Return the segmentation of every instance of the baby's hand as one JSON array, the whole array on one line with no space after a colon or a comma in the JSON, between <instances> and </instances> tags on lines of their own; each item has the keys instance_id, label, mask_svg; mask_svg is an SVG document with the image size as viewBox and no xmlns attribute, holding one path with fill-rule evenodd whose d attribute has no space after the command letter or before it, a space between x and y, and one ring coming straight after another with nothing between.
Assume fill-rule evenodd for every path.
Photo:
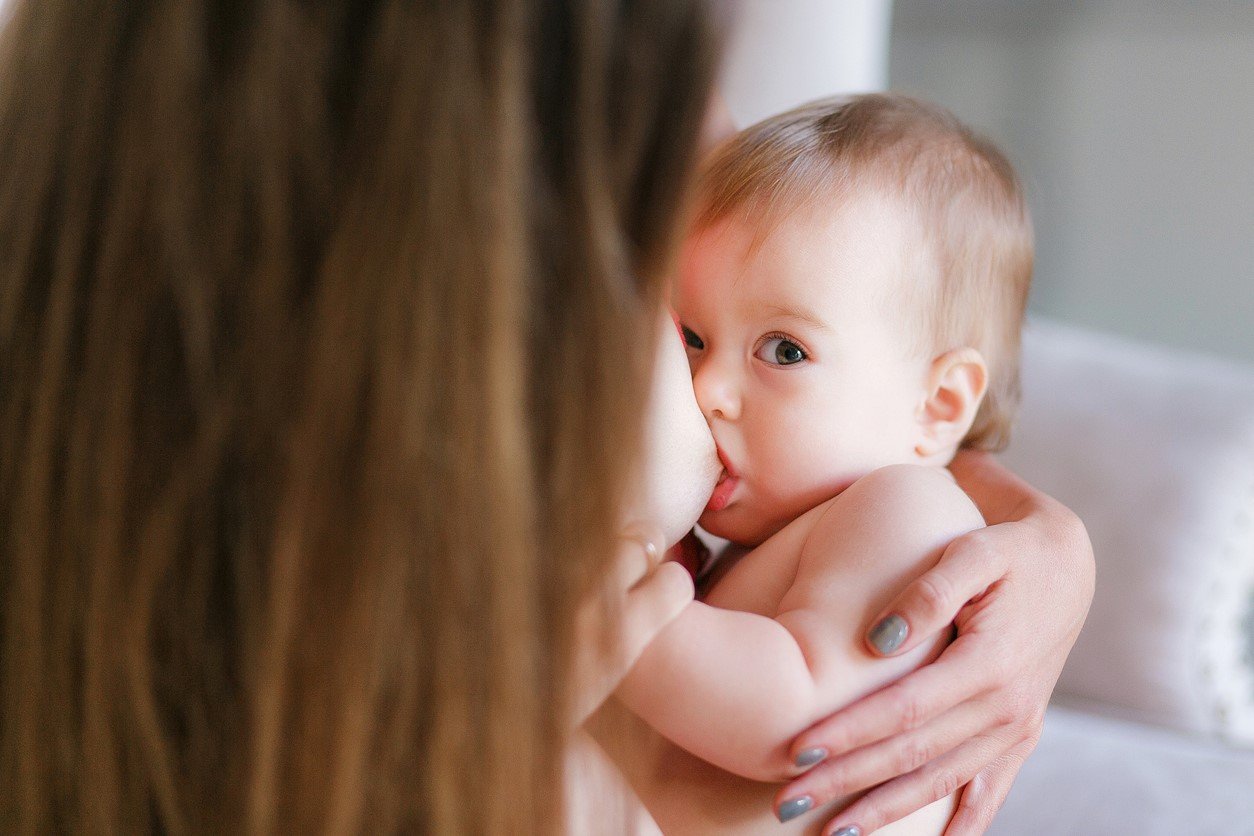
<instances>
[{"instance_id":1,"label":"baby's hand","mask_svg":"<svg viewBox=\"0 0 1254 836\"><path fill-rule=\"evenodd\" d=\"M661 561L661 544L665 542L659 530L646 535L632 534L621 537L618 553L599 595L594 593L582 606L577 616L575 658L575 726L581 725L612 693L652 639L693 600L693 580L686 567L675 561Z\"/></svg>"}]
</instances>

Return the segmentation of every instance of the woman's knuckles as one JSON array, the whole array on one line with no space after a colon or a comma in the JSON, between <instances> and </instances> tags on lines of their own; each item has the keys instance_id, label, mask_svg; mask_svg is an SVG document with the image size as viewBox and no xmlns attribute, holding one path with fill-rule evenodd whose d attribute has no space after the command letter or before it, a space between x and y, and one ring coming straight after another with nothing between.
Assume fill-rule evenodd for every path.
<instances>
[{"instance_id":1,"label":"woman's knuckles","mask_svg":"<svg viewBox=\"0 0 1254 836\"><path fill-rule=\"evenodd\" d=\"M899 719L899 727L903 730L909 730L916 729L929 719L932 713L929 706L918 693L902 684L891 686L891 695L889 702L891 713Z\"/></svg>"},{"instance_id":2,"label":"woman's knuckles","mask_svg":"<svg viewBox=\"0 0 1254 836\"><path fill-rule=\"evenodd\" d=\"M945 767L937 770L930 780L930 795L932 801L947 797L958 790L970 778L960 775L953 767Z\"/></svg>"},{"instance_id":3,"label":"woman's knuckles","mask_svg":"<svg viewBox=\"0 0 1254 836\"><path fill-rule=\"evenodd\" d=\"M935 744L928 739L921 737L916 737L904 742L898 755L895 766L895 775L902 775L912 772L933 760L937 753Z\"/></svg>"},{"instance_id":4,"label":"woman's knuckles","mask_svg":"<svg viewBox=\"0 0 1254 836\"><path fill-rule=\"evenodd\" d=\"M840 760L825 765L825 769L817 778L816 789L818 793L814 796L822 803L850 793L866 787L869 783L860 783L855 771L856 765L846 760Z\"/></svg>"},{"instance_id":5,"label":"woman's knuckles","mask_svg":"<svg viewBox=\"0 0 1254 836\"><path fill-rule=\"evenodd\" d=\"M937 627L951 620L963 602L956 600L955 587L949 579L938 572L933 571L919 578L914 585L906 619L914 624L916 635L930 633L932 628Z\"/></svg>"}]
</instances>

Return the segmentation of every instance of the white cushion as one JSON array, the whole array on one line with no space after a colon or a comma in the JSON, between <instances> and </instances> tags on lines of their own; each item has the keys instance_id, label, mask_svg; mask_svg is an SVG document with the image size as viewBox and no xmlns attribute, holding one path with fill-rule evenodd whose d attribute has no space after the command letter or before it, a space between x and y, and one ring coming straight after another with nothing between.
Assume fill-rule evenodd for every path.
<instances>
[{"instance_id":1,"label":"white cushion","mask_svg":"<svg viewBox=\"0 0 1254 836\"><path fill-rule=\"evenodd\" d=\"M1254 458L1254 369L1212 358L1147 345L1036 319L1025 333L1022 409L1005 462L1035 485L1073 508L1087 524L1097 559L1097 587L1091 613L1060 680L1058 695L1099 710L1254 745Z\"/></svg>"},{"instance_id":2,"label":"white cushion","mask_svg":"<svg viewBox=\"0 0 1254 836\"><path fill-rule=\"evenodd\" d=\"M1235 749L1132 723L1092 716L1055 707L1047 715L1043 735L1035 753L1025 764L1003 808L988 832L991 836L1023 836L1027 834L1136 834L1140 836L1180 836L1184 834L1254 834L1254 752Z\"/></svg>"}]
</instances>

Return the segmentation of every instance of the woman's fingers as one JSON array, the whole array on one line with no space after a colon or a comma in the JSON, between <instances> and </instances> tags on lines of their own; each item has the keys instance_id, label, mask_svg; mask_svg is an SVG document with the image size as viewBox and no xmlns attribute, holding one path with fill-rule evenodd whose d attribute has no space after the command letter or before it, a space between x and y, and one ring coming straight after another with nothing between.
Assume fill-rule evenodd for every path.
<instances>
[{"instance_id":1,"label":"woman's fingers","mask_svg":"<svg viewBox=\"0 0 1254 836\"><path fill-rule=\"evenodd\" d=\"M797 799L808 797L818 805L835 798L843 797L916 770L951 751L988 729L990 710L977 701L967 701L925 726L902 735L878 742L821 763L782 789L776 796L776 809L792 809Z\"/></svg>"},{"instance_id":2,"label":"woman's fingers","mask_svg":"<svg viewBox=\"0 0 1254 836\"><path fill-rule=\"evenodd\" d=\"M694 590L691 575L680 563L663 561L664 535L661 529L637 527L623 537L624 548L616 572L615 589L625 591L621 614L619 643L623 674L633 664L650 641L693 600Z\"/></svg>"},{"instance_id":3,"label":"woman's fingers","mask_svg":"<svg viewBox=\"0 0 1254 836\"><path fill-rule=\"evenodd\" d=\"M602 594L590 596L577 613L575 657L575 680L578 684L574 723L580 724L608 697L646 646L693 598L692 579L683 567L674 563L659 563L663 540L660 532L640 529L621 538L618 551L606 577Z\"/></svg>"},{"instance_id":4,"label":"woman's fingers","mask_svg":"<svg viewBox=\"0 0 1254 836\"><path fill-rule=\"evenodd\" d=\"M817 808L833 799L851 794L891 776L833 818L824 832L831 835L853 826L866 835L962 788L962 796L945 836L977 836L985 831L1005 799L1019 771L1040 738L1040 724L1003 719L1009 716L994 700L966 702L923 730L889 739L819 766L795 781L776 797L777 807L806 797L810 808Z\"/></svg>"},{"instance_id":5,"label":"woman's fingers","mask_svg":"<svg viewBox=\"0 0 1254 836\"><path fill-rule=\"evenodd\" d=\"M817 723L794 740L790 752L795 763L814 762L813 757L803 757L806 753L825 752L830 756L838 755L922 726L958 705L982 693L988 686L988 672L978 652L978 634L960 637L948 647L936 661L919 669L890 685Z\"/></svg>"},{"instance_id":6,"label":"woman's fingers","mask_svg":"<svg viewBox=\"0 0 1254 836\"><path fill-rule=\"evenodd\" d=\"M628 593L623 615L622 635L623 673L632 665L657 634L676 617L693 600L694 592L692 577L682 565L669 560L661 564L648 576L636 584Z\"/></svg>"},{"instance_id":7,"label":"woman's fingers","mask_svg":"<svg viewBox=\"0 0 1254 836\"><path fill-rule=\"evenodd\" d=\"M1008 742L1003 734L994 732L976 737L947 754L913 771L874 788L831 819L823 831L824 835L858 833L865 836L957 791L970 781L989 763L1007 750Z\"/></svg>"},{"instance_id":8,"label":"woman's fingers","mask_svg":"<svg viewBox=\"0 0 1254 836\"><path fill-rule=\"evenodd\" d=\"M981 836L990 826L995 816L1002 806L1020 769L1035 747L1036 737L1023 740L1012 748L1002 757L976 775L963 789L958 808L945 831L945 836Z\"/></svg>"},{"instance_id":9,"label":"woman's fingers","mask_svg":"<svg viewBox=\"0 0 1254 836\"><path fill-rule=\"evenodd\" d=\"M664 547L664 533L658 528L635 525L619 538L619 548L610 574L609 583L614 594L623 594L647 576L660 561Z\"/></svg>"},{"instance_id":10,"label":"woman's fingers","mask_svg":"<svg viewBox=\"0 0 1254 836\"><path fill-rule=\"evenodd\" d=\"M991 546L983 528L953 540L936 566L912 582L874 619L866 635L866 642L871 651L882 656L896 655L908 651L953 623L960 610L970 601L981 595L1005 575L1008 567L1006 553Z\"/></svg>"}]
</instances>

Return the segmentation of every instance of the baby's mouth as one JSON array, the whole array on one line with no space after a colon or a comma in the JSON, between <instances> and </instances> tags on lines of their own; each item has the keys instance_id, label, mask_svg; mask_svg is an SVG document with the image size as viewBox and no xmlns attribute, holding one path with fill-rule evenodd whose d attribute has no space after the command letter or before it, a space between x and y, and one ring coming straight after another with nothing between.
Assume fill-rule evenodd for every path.
<instances>
[{"instance_id":1,"label":"baby's mouth","mask_svg":"<svg viewBox=\"0 0 1254 836\"><path fill-rule=\"evenodd\" d=\"M739 478L729 463L722 449L718 446L717 450L719 458L724 467L706 507L706 511L720 511L728 505L732 495L739 482Z\"/></svg>"},{"instance_id":2,"label":"baby's mouth","mask_svg":"<svg viewBox=\"0 0 1254 836\"><path fill-rule=\"evenodd\" d=\"M706 506L706 511L720 511L729 504L732 494L737 486L739 481L738 477L732 476L725 468Z\"/></svg>"}]
</instances>

